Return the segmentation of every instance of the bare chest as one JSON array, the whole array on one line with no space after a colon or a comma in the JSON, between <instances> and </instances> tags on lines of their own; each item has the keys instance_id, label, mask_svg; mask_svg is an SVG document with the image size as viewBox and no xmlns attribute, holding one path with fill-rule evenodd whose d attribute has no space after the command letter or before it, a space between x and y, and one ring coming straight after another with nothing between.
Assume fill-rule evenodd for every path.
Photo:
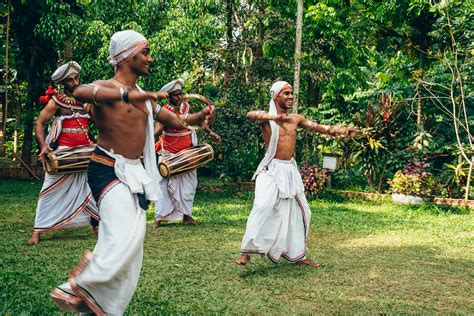
<instances>
[{"instance_id":1,"label":"bare chest","mask_svg":"<svg viewBox=\"0 0 474 316\"><path fill-rule=\"evenodd\" d=\"M286 122L278 125L278 134L279 132L278 139L279 137L278 143L294 142L296 140L297 128L297 124L293 122ZM262 129L264 140L267 146L271 137L272 132L271 129L270 124L266 124L262 126Z\"/></svg>"},{"instance_id":2,"label":"bare chest","mask_svg":"<svg viewBox=\"0 0 474 316\"><path fill-rule=\"evenodd\" d=\"M97 107L94 108L94 115L96 118L96 124L104 125L126 125L132 127L145 126L148 116L148 112L145 104L140 104L134 105L121 102L118 102L112 106L106 107L107 106Z\"/></svg>"}]
</instances>

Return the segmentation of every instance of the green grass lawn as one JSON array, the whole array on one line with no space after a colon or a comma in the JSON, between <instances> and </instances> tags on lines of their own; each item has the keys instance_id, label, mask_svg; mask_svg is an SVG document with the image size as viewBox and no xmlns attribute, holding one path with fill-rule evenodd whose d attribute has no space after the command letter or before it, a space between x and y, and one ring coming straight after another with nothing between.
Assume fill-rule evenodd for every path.
<instances>
[{"instance_id":1,"label":"green grass lawn","mask_svg":"<svg viewBox=\"0 0 474 316\"><path fill-rule=\"evenodd\" d=\"M128 310L128 314L230 314L297 313L310 314L441 313L474 314L472 282L474 278L473 259L474 215L465 210L432 206L408 207L390 204L345 200L336 196L327 196L311 202L313 215L309 243L309 256L325 266L318 270L286 263L274 264L264 257L254 257L247 267L234 265L253 198L252 192L239 193L234 191L206 192L197 192L194 215L202 223L196 227L171 224L147 232L143 267L137 290ZM39 245L31 246L26 243L33 225L36 200L41 183L24 181L0 180L0 311L4 314L60 314L47 295L54 287L65 280L86 249L92 250L96 241L89 228L72 229L47 233ZM152 223L153 211L148 210L148 221Z\"/></svg>"}]
</instances>

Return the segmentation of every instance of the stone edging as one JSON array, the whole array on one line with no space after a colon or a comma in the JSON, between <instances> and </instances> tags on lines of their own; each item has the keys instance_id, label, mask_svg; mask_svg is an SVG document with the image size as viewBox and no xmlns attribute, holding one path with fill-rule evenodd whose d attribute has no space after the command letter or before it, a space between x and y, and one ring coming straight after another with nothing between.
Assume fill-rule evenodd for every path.
<instances>
[{"instance_id":1,"label":"stone edging","mask_svg":"<svg viewBox=\"0 0 474 316\"><path fill-rule=\"evenodd\" d=\"M391 201L391 195L387 194L372 193L351 191L341 190L332 190L332 192L339 193L343 194L349 197L356 197L361 198L366 200L379 201ZM466 201L462 199L440 198L434 198L433 203L437 205L447 205L461 207L466 207L474 210L474 200L470 200Z\"/></svg>"}]
</instances>

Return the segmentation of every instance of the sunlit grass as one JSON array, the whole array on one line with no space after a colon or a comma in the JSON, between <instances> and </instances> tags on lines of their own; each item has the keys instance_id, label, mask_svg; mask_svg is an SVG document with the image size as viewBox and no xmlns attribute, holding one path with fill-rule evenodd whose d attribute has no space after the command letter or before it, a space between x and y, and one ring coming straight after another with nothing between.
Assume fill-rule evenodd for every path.
<instances>
[{"instance_id":1,"label":"sunlit grass","mask_svg":"<svg viewBox=\"0 0 474 316\"><path fill-rule=\"evenodd\" d=\"M330 195L311 202L313 216L309 241L309 256L324 265L323 269L315 270L282 262L276 266L263 257L253 257L248 266L241 267L234 264L252 202L252 192L239 193L231 190L208 192L202 191L197 192L194 214L200 223L197 227L169 223L156 230L147 229L144 261L138 288L128 310L129 315L162 314L225 314L299 313L308 314L335 313L341 314L394 313L447 313L474 314L472 297L474 220L471 213L465 210L433 206L403 207L389 203L376 203L346 200ZM48 297L49 291L60 282L64 281L85 250L94 248L95 238L86 228L49 232L38 246L26 245L33 221L37 195L41 183L21 181L1 181L0 186L1 251L0 268L0 312L12 314L48 314L59 313ZM150 224L153 219L153 209L146 214Z\"/></svg>"}]
</instances>

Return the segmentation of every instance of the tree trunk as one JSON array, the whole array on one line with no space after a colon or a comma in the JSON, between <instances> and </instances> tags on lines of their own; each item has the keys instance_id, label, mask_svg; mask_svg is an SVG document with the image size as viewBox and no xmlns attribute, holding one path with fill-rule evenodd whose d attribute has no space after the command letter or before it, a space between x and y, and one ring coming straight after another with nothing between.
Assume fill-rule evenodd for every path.
<instances>
[{"instance_id":1,"label":"tree trunk","mask_svg":"<svg viewBox=\"0 0 474 316\"><path fill-rule=\"evenodd\" d=\"M22 158L26 164L31 165L31 159L33 140L34 112L32 111L25 111L24 120L24 137L22 151ZM34 83L30 82L28 83L28 91L27 95L26 108L34 108Z\"/></svg>"},{"instance_id":2,"label":"tree trunk","mask_svg":"<svg viewBox=\"0 0 474 316\"><path fill-rule=\"evenodd\" d=\"M9 40L10 18L11 11L10 8L10 0L9 0L7 6L7 13L6 32L5 55L5 69L6 73L5 76L4 99L3 105L1 109L0 108L2 127L0 137L0 156L5 156L4 141L5 143L6 130L8 111L8 93L9 71Z\"/></svg>"},{"instance_id":3,"label":"tree trunk","mask_svg":"<svg viewBox=\"0 0 474 316\"><path fill-rule=\"evenodd\" d=\"M263 22L265 15L264 5L263 0L258 0L258 11L257 15L258 23L258 39L257 44L255 50L255 65L257 85L257 107L263 110L265 101L264 99L265 95L263 91L264 91L263 80L264 73L263 60L263 37L264 32L263 27L264 27ZM262 137L258 137L257 139L259 151L258 155L260 161L264 157L266 150L264 142Z\"/></svg>"},{"instance_id":4,"label":"tree trunk","mask_svg":"<svg viewBox=\"0 0 474 316\"><path fill-rule=\"evenodd\" d=\"M303 0L297 0L298 7L297 8L296 32L294 61L295 62L294 77L294 82L293 87L294 93L293 112L298 114L298 107L300 84L300 61L301 53L302 31L302 27L303 9L304 3L303 5Z\"/></svg>"},{"instance_id":5,"label":"tree trunk","mask_svg":"<svg viewBox=\"0 0 474 316\"><path fill-rule=\"evenodd\" d=\"M34 114L35 102L38 98L38 84L40 80L36 71L36 60L37 52L34 50L32 53L30 60L30 71L28 77L28 85L26 101L25 105L26 109L32 109L25 111L24 119L24 138L22 150L22 158L29 166L31 163L31 157L33 145L33 136L34 118Z\"/></svg>"},{"instance_id":6,"label":"tree trunk","mask_svg":"<svg viewBox=\"0 0 474 316\"><path fill-rule=\"evenodd\" d=\"M470 187L472 172L474 161L474 156L471 156L471 161L469 165L469 169L468 173L466 186L465 193L465 200L467 201L469 198Z\"/></svg>"},{"instance_id":7,"label":"tree trunk","mask_svg":"<svg viewBox=\"0 0 474 316\"><path fill-rule=\"evenodd\" d=\"M226 32L227 48L225 54L224 78L223 87L228 87L230 82L231 74L232 76L233 44L233 20L234 0L226 0Z\"/></svg>"},{"instance_id":8,"label":"tree trunk","mask_svg":"<svg viewBox=\"0 0 474 316\"><path fill-rule=\"evenodd\" d=\"M422 100L421 93L418 94L417 111L417 125L418 129L420 129L422 128L421 123L422 104Z\"/></svg>"},{"instance_id":9,"label":"tree trunk","mask_svg":"<svg viewBox=\"0 0 474 316\"><path fill-rule=\"evenodd\" d=\"M264 73L263 48L264 35L263 24L263 20L265 16L265 12L263 2L263 0L258 0L258 12L257 16L258 20L258 39L255 51L255 58L256 74L257 74L256 78L258 85L258 89L257 94L258 100L257 100L259 108L263 108L264 103L264 96L263 89L264 91L263 82Z\"/></svg>"}]
</instances>

